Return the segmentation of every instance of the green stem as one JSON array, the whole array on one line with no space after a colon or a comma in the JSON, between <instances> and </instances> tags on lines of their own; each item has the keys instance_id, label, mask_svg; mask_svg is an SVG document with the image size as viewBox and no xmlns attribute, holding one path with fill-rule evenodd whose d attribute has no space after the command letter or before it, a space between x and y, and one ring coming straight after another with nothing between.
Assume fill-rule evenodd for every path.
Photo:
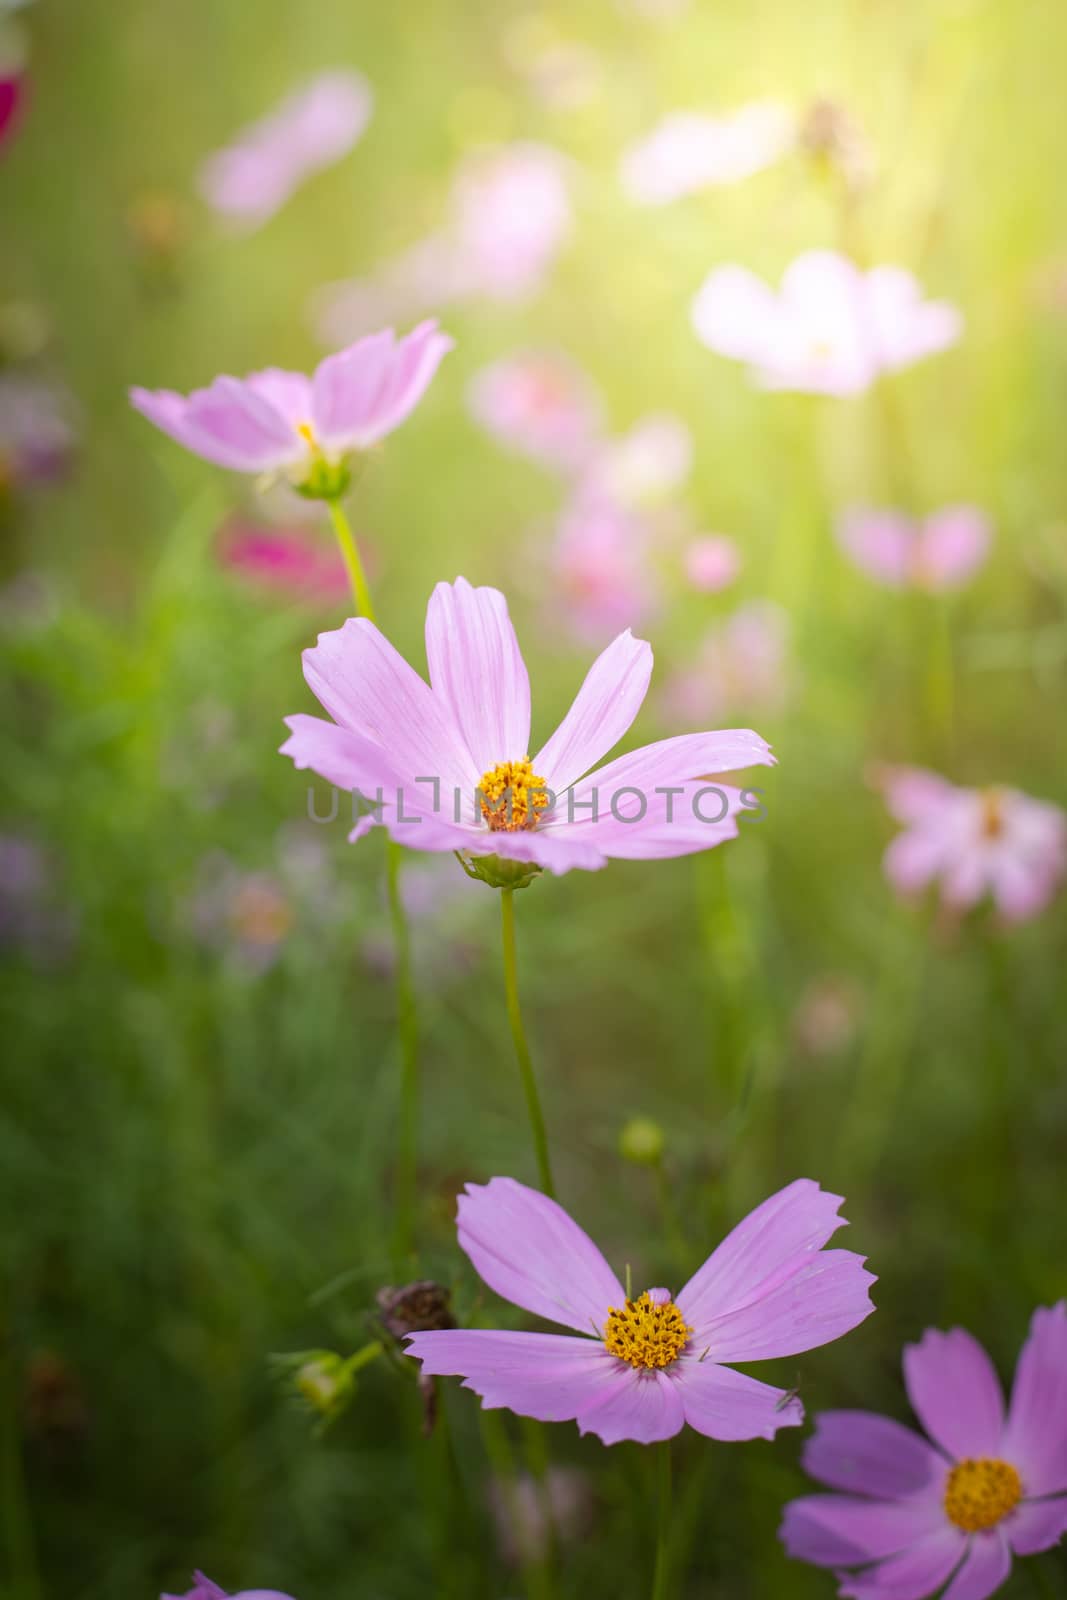
<instances>
[{"instance_id":1,"label":"green stem","mask_svg":"<svg viewBox=\"0 0 1067 1600\"><path fill-rule=\"evenodd\" d=\"M401 1051L401 1092L393 1247L397 1265L413 1250L414 1217L417 1188L418 1107L419 1092L417 1019L411 955L410 931L400 892L401 848L391 838L387 842L387 883L396 965L395 980ZM357 612L373 623L376 617L357 542L339 498L328 498L325 503L349 577Z\"/></svg>"},{"instance_id":2,"label":"green stem","mask_svg":"<svg viewBox=\"0 0 1067 1600\"><path fill-rule=\"evenodd\" d=\"M658 1512L656 1552L652 1594L652 1600L666 1600L667 1594L669 1540L672 1494L670 1441L665 1439L657 1447Z\"/></svg>"},{"instance_id":3,"label":"green stem","mask_svg":"<svg viewBox=\"0 0 1067 1600\"><path fill-rule=\"evenodd\" d=\"M373 606L357 543L343 508L338 499L329 499L325 502L347 571L358 612L373 623L376 619Z\"/></svg>"},{"instance_id":4,"label":"green stem","mask_svg":"<svg viewBox=\"0 0 1067 1600\"><path fill-rule=\"evenodd\" d=\"M535 1149L541 1187L548 1196L554 1198L554 1188L549 1157L547 1137L534 1071L523 1025L518 988L513 889L502 889L501 896L503 954L507 1008L513 1041L520 1072Z\"/></svg>"},{"instance_id":5,"label":"green stem","mask_svg":"<svg viewBox=\"0 0 1067 1600\"><path fill-rule=\"evenodd\" d=\"M391 838L387 843L387 882L396 964L396 990L401 1050L401 1082L394 1238L394 1254L399 1264L413 1249L417 1183L419 1086L418 1028L412 967L410 933L400 891L401 848Z\"/></svg>"}]
</instances>

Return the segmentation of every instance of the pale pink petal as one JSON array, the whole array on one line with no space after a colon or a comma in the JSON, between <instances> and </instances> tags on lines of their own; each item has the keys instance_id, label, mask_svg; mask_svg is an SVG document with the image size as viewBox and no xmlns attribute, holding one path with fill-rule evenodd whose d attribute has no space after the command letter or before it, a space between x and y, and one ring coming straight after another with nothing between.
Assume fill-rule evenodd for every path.
<instances>
[{"instance_id":1,"label":"pale pink petal","mask_svg":"<svg viewBox=\"0 0 1067 1600\"><path fill-rule=\"evenodd\" d=\"M645 1444L667 1439L680 1432L686 1421L679 1386L665 1372L637 1371L619 1362L619 1379L613 1386L580 1412L577 1419L580 1433L594 1433L606 1446L630 1439Z\"/></svg>"},{"instance_id":2,"label":"pale pink petal","mask_svg":"<svg viewBox=\"0 0 1067 1600\"><path fill-rule=\"evenodd\" d=\"M756 275L743 267L727 265L713 271L704 282L693 303L692 322L700 341L719 354L752 363L761 363L773 358L781 339L782 320L777 297Z\"/></svg>"},{"instance_id":3,"label":"pale pink petal","mask_svg":"<svg viewBox=\"0 0 1067 1600\"><path fill-rule=\"evenodd\" d=\"M1067 1300L1054 1306L1036 1310L1017 1365L1003 1447L1007 1457L1017 1464L1028 1496L1042 1496L1067 1491Z\"/></svg>"},{"instance_id":4,"label":"pale pink petal","mask_svg":"<svg viewBox=\"0 0 1067 1600\"><path fill-rule=\"evenodd\" d=\"M478 841L464 846L476 854L494 853L506 858L534 863L556 875L562 875L573 869L598 870L607 865L608 857L601 848L597 838L586 831L582 836L552 827L543 826L534 830L495 834L484 832Z\"/></svg>"},{"instance_id":5,"label":"pale pink petal","mask_svg":"<svg viewBox=\"0 0 1067 1600\"><path fill-rule=\"evenodd\" d=\"M1011 1568L1011 1550L1002 1530L998 1528L971 1537L967 1557L943 1595L942 1600L987 1600L1008 1578Z\"/></svg>"},{"instance_id":6,"label":"pale pink petal","mask_svg":"<svg viewBox=\"0 0 1067 1600\"><path fill-rule=\"evenodd\" d=\"M601 1338L610 1307L623 1305L626 1293L596 1245L554 1200L509 1178L495 1177L486 1186L468 1185L458 1202L458 1239L482 1279L498 1294L531 1313Z\"/></svg>"},{"instance_id":7,"label":"pale pink petal","mask_svg":"<svg viewBox=\"0 0 1067 1600\"><path fill-rule=\"evenodd\" d=\"M942 862L942 877L941 896L944 904L957 910L968 910L979 902L991 886L991 867L996 854L973 826L964 835L949 839L953 857Z\"/></svg>"},{"instance_id":8,"label":"pale pink petal","mask_svg":"<svg viewBox=\"0 0 1067 1600\"><path fill-rule=\"evenodd\" d=\"M904 1375L910 1403L929 1436L954 1458L999 1456L1005 1415L999 1379L986 1352L970 1334L959 1328L944 1332L930 1328L919 1343L904 1348Z\"/></svg>"},{"instance_id":9,"label":"pale pink petal","mask_svg":"<svg viewBox=\"0 0 1067 1600\"><path fill-rule=\"evenodd\" d=\"M921 358L944 349L956 342L962 332L962 317L957 308L944 302L923 301L921 287L912 274L898 267L878 265L866 275L866 302L881 364L889 371L904 367Z\"/></svg>"},{"instance_id":10,"label":"pale pink petal","mask_svg":"<svg viewBox=\"0 0 1067 1600\"><path fill-rule=\"evenodd\" d=\"M900 822L918 821L942 812L948 804L958 798L960 791L939 775L922 769L906 767L884 767L877 774L878 785L882 789L889 812Z\"/></svg>"},{"instance_id":11,"label":"pale pink petal","mask_svg":"<svg viewBox=\"0 0 1067 1600\"><path fill-rule=\"evenodd\" d=\"M790 1556L822 1566L840 1567L882 1560L914 1546L921 1540L944 1529L945 1517L940 1501L933 1497L917 1501L880 1501L840 1495L811 1495L791 1502L786 1508L779 1534Z\"/></svg>"},{"instance_id":12,"label":"pale pink petal","mask_svg":"<svg viewBox=\"0 0 1067 1600\"><path fill-rule=\"evenodd\" d=\"M316 369L312 383L313 420L317 435L327 448L343 448L350 445L368 427L385 384L390 364L394 356L395 336L392 329L386 329L360 339L347 348L324 359Z\"/></svg>"},{"instance_id":13,"label":"pale pink petal","mask_svg":"<svg viewBox=\"0 0 1067 1600\"><path fill-rule=\"evenodd\" d=\"M858 1574L843 1577L837 1593L848 1600L923 1600L940 1589L959 1563L967 1548L967 1537L947 1523L940 1531L927 1535L910 1549Z\"/></svg>"},{"instance_id":14,"label":"pale pink petal","mask_svg":"<svg viewBox=\"0 0 1067 1600\"><path fill-rule=\"evenodd\" d=\"M568 713L550 738L533 759L534 768L556 792L560 794L605 756L630 728L644 700L652 670L653 654L647 642L634 638L628 629L617 637L593 663Z\"/></svg>"},{"instance_id":15,"label":"pale pink petal","mask_svg":"<svg viewBox=\"0 0 1067 1600\"><path fill-rule=\"evenodd\" d=\"M385 749L360 733L311 715L295 714L284 719L291 733L279 752L290 756L298 769L310 769L340 789L347 791L357 790L371 798L380 786L391 797L401 781Z\"/></svg>"},{"instance_id":16,"label":"pale pink petal","mask_svg":"<svg viewBox=\"0 0 1067 1600\"><path fill-rule=\"evenodd\" d=\"M803 1407L794 1396L710 1360L700 1361L697 1355L683 1355L671 1372L676 1372L687 1423L701 1434L720 1441L731 1442L760 1438L773 1439L780 1428L801 1425L804 1416Z\"/></svg>"},{"instance_id":17,"label":"pale pink petal","mask_svg":"<svg viewBox=\"0 0 1067 1600\"><path fill-rule=\"evenodd\" d=\"M206 456L209 447L216 452L210 458L236 470L255 472L275 470L299 460L306 454L306 447L289 422L272 403L237 379L224 376L216 379L209 388L195 391L189 396L185 424L194 448Z\"/></svg>"},{"instance_id":18,"label":"pale pink petal","mask_svg":"<svg viewBox=\"0 0 1067 1600\"><path fill-rule=\"evenodd\" d=\"M610 1400L633 1376L633 1370L610 1355L602 1343L567 1335L487 1330L443 1330L412 1334L407 1342L407 1352L421 1362L424 1375L462 1376L465 1386L480 1395L486 1409L504 1407L518 1414L546 1422L573 1420L601 1401Z\"/></svg>"},{"instance_id":19,"label":"pale pink petal","mask_svg":"<svg viewBox=\"0 0 1067 1600\"><path fill-rule=\"evenodd\" d=\"M836 530L838 541L845 552L861 570L877 580L893 587L903 587L911 577L917 540L917 528L911 519L893 511L853 510L839 518Z\"/></svg>"},{"instance_id":20,"label":"pale pink petal","mask_svg":"<svg viewBox=\"0 0 1067 1600\"><path fill-rule=\"evenodd\" d=\"M737 837L740 817L757 809L759 796L721 783L690 782L650 787L641 782L601 784L596 773L558 801L551 821L541 829L542 837L576 842L585 841L613 859L669 859L701 851Z\"/></svg>"},{"instance_id":21,"label":"pale pink petal","mask_svg":"<svg viewBox=\"0 0 1067 1600\"><path fill-rule=\"evenodd\" d=\"M725 1362L769 1359L797 1354L830 1343L862 1323L875 1309L869 1295L869 1286L877 1280L863 1267L863 1257L845 1250L801 1251L792 1264L781 1268L778 1281L764 1288L749 1305L703 1320L697 1340L709 1347L712 1359Z\"/></svg>"},{"instance_id":22,"label":"pale pink petal","mask_svg":"<svg viewBox=\"0 0 1067 1600\"><path fill-rule=\"evenodd\" d=\"M420 324L398 345L395 360L388 375L380 409L367 443L374 443L393 430L411 414L423 397L444 357L454 348L454 339L438 330L436 320L431 319Z\"/></svg>"},{"instance_id":23,"label":"pale pink petal","mask_svg":"<svg viewBox=\"0 0 1067 1600\"><path fill-rule=\"evenodd\" d=\"M130 388L129 397L132 405L155 426L189 450L202 454L199 439L195 442L188 425L187 415L188 403L186 397L169 390L152 391L141 387Z\"/></svg>"},{"instance_id":24,"label":"pale pink petal","mask_svg":"<svg viewBox=\"0 0 1067 1600\"><path fill-rule=\"evenodd\" d=\"M841 1410L820 1413L816 1418L815 1433L804 1446L803 1467L810 1476L833 1488L888 1499L916 1496L928 1491L941 1496L949 1464L921 1435L889 1418L867 1412Z\"/></svg>"},{"instance_id":25,"label":"pale pink petal","mask_svg":"<svg viewBox=\"0 0 1067 1600\"><path fill-rule=\"evenodd\" d=\"M949 843L940 829L920 828L906 830L891 841L883 856L883 869L890 884L902 895L917 894L946 866L946 850Z\"/></svg>"},{"instance_id":26,"label":"pale pink petal","mask_svg":"<svg viewBox=\"0 0 1067 1600\"><path fill-rule=\"evenodd\" d=\"M1067 1532L1067 1495L1051 1499L1028 1501L1020 1505L1004 1523L1004 1531L1015 1554L1026 1556L1051 1548L1059 1543Z\"/></svg>"},{"instance_id":27,"label":"pale pink petal","mask_svg":"<svg viewBox=\"0 0 1067 1600\"><path fill-rule=\"evenodd\" d=\"M689 780L742 770L754 765L767 766L776 764L767 742L750 729L729 729L718 731L679 735L640 747L591 772L585 779L573 786L575 807L598 792L600 813L608 813L613 796L625 787L639 789L652 807L655 790L672 784L682 786Z\"/></svg>"},{"instance_id":28,"label":"pale pink petal","mask_svg":"<svg viewBox=\"0 0 1067 1600\"><path fill-rule=\"evenodd\" d=\"M303 652L304 676L319 701L336 721L386 748L392 766L408 780L437 778L448 793L457 787L465 798L472 797L481 773L473 767L463 739L445 706L375 626L365 618L349 619L341 629L320 633L316 646ZM429 782L422 787L431 794Z\"/></svg>"},{"instance_id":29,"label":"pale pink petal","mask_svg":"<svg viewBox=\"0 0 1067 1600\"><path fill-rule=\"evenodd\" d=\"M286 419L292 427L308 423L311 418L311 384L306 375L275 368L271 368L250 374L244 381L249 388L265 400Z\"/></svg>"},{"instance_id":30,"label":"pale pink petal","mask_svg":"<svg viewBox=\"0 0 1067 1600\"><path fill-rule=\"evenodd\" d=\"M430 679L434 694L447 708L466 741L474 769L479 777L501 762L524 759L529 753L530 719L530 689L528 675L503 594L490 587L474 588L462 577L453 584L439 583L431 595L426 618L426 647Z\"/></svg>"},{"instance_id":31,"label":"pale pink petal","mask_svg":"<svg viewBox=\"0 0 1067 1600\"><path fill-rule=\"evenodd\" d=\"M818 1251L846 1221L838 1215L843 1198L823 1191L813 1180L799 1179L766 1200L730 1233L676 1297L676 1302L699 1340L700 1331L713 1317L754 1304L795 1273L799 1255Z\"/></svg>"},{"instance_id":32,"label":"pale pink petal","mask_svg":"<svg viewBox=\"0 0 1067 1600\"><path fill-rule=\"evenodd\" d=\"M947 507L926 519L917 554L917 579L924 588L938 591L962 584L973 574L986 558L991 542L991 531L988 519L983 512L974 507L962 505Z\"/></svg>"}]
</instances>

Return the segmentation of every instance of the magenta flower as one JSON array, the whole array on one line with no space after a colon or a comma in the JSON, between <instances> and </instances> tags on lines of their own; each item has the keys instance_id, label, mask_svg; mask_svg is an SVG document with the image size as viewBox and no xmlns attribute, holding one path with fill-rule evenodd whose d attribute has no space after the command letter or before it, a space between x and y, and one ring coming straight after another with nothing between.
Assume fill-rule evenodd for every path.
<instances>
[{"instance_id":1,"label":"magenta flower","mask_svg":"<svg viewBox=\"0 0 1067 1600\"><path fill-rule=\"evenodd\" d=\"M241 379L225 376L185 397L169 391L131 390L131 402L147 418L184 447L225 468L256 474L283 473L306 490L325 491L332 483L343 487L343 469L348 456L371 448L407 418L422 397L452 341L428 320L399 342L391 329L374 334L325 359L311 376L270 368Z\"/></svg>"},{"instance_id":2,"label":"magenta flower","mask_svg":"<svg viewBox=\"0 0 1067 1600\"><path fill-rule=\"evenodd\" d=\"M563 470L572 470L588 458L601 431L602 409L599 395L585 374L563 355L540 352L523 352L489 365L474 377L468 392L470 411L478 423L497 439L533 459Z\"/></svg>"},{"instance_id":3,"label":"magenta flower","mask_svg":"<svg viewBox=\"0 0 1067 1600\"><path fill-rule=\"evenodd\" d=\"M281 592L291 597L311 597L334 602L346 601L351 593L349 577L343 561L335 549L326 547L303 527L277 527L240 520L232 522L223 529L219 544L219 558L225 567L250 583Z\"/></svg>"},{"instance_id":4,"label":"magenta flower","mask_svg":"<svg viewBox=\"0 0 1067 1600\"><path fill-rule=\"evenodd\" d=\"M838 1571L841 1595L856 1600L922 1600L947 1584L942 1600L987 1600L1008 1578L1013 1555L1030 1555L1055 1545L1067 1530L1067 1301L1036 1311L1019 1360L1008 1415L997 1375L985 1350L964 1330L928 1330L921 1342L904 1349L904 1374L909 1400L931 1442L893 1420L859 1410L823 1413L803 1455L807 1473L837 1492L801 1498L787 1506L780 1534L790 1555L818 1565L859 1572Z\"/></svg>"},{"instance_id":5,"label":"magenta flower","mask_svg":"<svg viewBox=\"0 0 1067 1600\"><path fill-rule=\"evenodd\" d=\"M1051 900L1067 869L1067 815L1061 808L1009 788L960 789L938 775L920 769L889 767L877 776L891 813L905 828L891 843L884 858L885 874L898 893L914 896L939 879L943 906L964 913L989 894L1005 922L1020 922L1039 914Z\"/></svg>"},{"instance_id":6,"label":"magenta flower","mask_svg":"<svg viewBox=\"0 0 1067 1600\"><path fill-rule=\"evenodd\" d=\"M856 566L876 580L894 588L910 587L938 593L961 585L983 564L992 539L987 517L977 508L965 505L948 506L920 521L891 510L854 510L844 514L837 526L838 542Z\"/></svg>"},{"instance_id":7,"label":"magenta flower","mask_svg":"<svg viewBox=\"0 0 1067 1600\"><path fill-rule=\"evenodd\" d=\"M284 1595L277 1591L267 1591L260 1589L240 1592L230 1596L198 1570L194 1575L194 1586L181 1596L162 1595L159 1600L291 1600L291 1597Z\"/></svg>"},{"instance_id":8,"label":"magenta flower","mask_svg":"<svg viewBox=\"0 0 1067 1600\"><path fill-rule=\"evenodd\" d=\"M851 396L866 391L881 374L903 368L958 341L963 321L957 309L947 303L924 301L918 281L908 272L895 266L878 266L865 273L845 257L827 250L803 253L786 271L779 295L743 266L727 265L713 271L700 289L691 310L698 338L716 353L747 363L761 387Z\"/></svg>"},{"instance_id":9,"label":"magenta flower","mask_svg":"<svg viewBox=\"0 0 1067 1600\"><path fill-rule=\"evenodd\" d=\"M430 683L424 681L366 618L349 619L340 630L323 633L303 657L305 679L333 721L300 714L285 719L291 732L281 751L342 789L357 791L374 807L350 835L356 840L377 822L398 842L431 852L452 851L534 864L557 873L603 867L609 858L668 858L706 849L736 836L744 799L734 788L710 787L703 776L774 763L766 742L751 730L701 733L671 738L643 747L590 772L628 730L645 698L652 667L651 646L624 631L594 662L565 720L530 758L530 684L504 597L493 588L474 588L463 578L436 586L429 603L425 630Z\"/></svg>"},{"instance_id":10,"label":"magenta flower","mask_svg":"<svg viewBox=\"0 0 1067 1600\"><path fill-rule=\"evenodd\" d=\"M0 148L13 135L24 95L24 79L22 73L13 69L0 68Z\"/></svg>"},{"instance_id":11,"label":"magenta flower","mask_svg":"<svg viewBox=\"0 0 1067 1600\"><path fill-rule=\"evenodd\" d=\"M752 102L727 115L715 117L702 112L676 111L664 117L651 133L624 152L620 168L621 184L630 199L643 206L661 206L709 187L734 184L771 165L788 151L795 137L795 119L787 107L775 102Z\"/></svg>"},{"instance_id":12,"label":"magenta flower","mask_svg":"<svg viewBox=\"0 0 1067 1600\"><path fill-rule=\"evenodd\" d=\"M469 1185L458 1201L458 1241L486 1284L528 1312L575 1330L578 1336L478 1329L415 1334L407 1345L426 1375L461 1375L488 1408L502 1407L542 1421L577 1421L581 1433L593 1432L607 1445L629 1438L646 1444L674 1436L686 1423L708 1437L730 1441L774 1437L779 1427L799 1425L804 1411L797 1399L724 1365L798 1354L835 1340L862 1322L873 1310L863 1258L849 1251L821 1249L844 1222L838 1214L842 1199L800 1179L765 1201L722 1242L674 1299L666 1288L653 1288L630 1300L599 1249L555 1201L511 1179L496 1177L485 1186Z\"/></svg>"},{"instance_id":13,"label":"magenta flower","mask_svg":"<svg viewBox=\"0 0 1067 1600\"><path fill-rule=\"evenodd\" d=\"M341 69L324 72L286 97L272 113L244 130L231 145L208 158L200 177L201 192L213 209L245 229L255 229L273 216L308 177L340 160L357 142L370 119L374 95L366 79L358 71Z\"/></svg>"}]
</instances>

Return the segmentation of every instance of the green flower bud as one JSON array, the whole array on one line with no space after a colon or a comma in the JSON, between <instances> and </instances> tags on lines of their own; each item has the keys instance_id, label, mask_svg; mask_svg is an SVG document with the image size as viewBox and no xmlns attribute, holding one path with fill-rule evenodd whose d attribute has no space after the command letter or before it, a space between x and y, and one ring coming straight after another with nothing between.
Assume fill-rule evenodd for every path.
<instances>
[{"instance_id":1,"label":"green flower bud","mask_svg":"<svg viewBox=\"0 0 1067 1600\"><path fill-rule=\"evenodd\" d=\"M665 1149L665 1135L659 1124L649 1118L638 1116L630 1119L622 1129L619 1138L619 1152L624 1159L638 1165L656 1166L661 1160Z\"/></svg>"}]
</instances>

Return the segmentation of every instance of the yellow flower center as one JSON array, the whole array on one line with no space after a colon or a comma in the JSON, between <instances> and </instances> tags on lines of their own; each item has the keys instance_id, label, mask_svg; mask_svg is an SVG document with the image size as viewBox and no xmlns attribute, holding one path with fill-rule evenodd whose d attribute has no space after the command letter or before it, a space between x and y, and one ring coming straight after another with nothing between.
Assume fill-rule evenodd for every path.
<instances>
[{"instance_id":1,"label":"yellow flower center","mask_svg":"<svg viewBox=\"0 0 1067 1600\"><path fill-rule=\"evenodd\" d=\"M492 831L517 831L536 827L538 813L549 807L550 795L545 780L534 773L529 757L520 760L499 763L484 773L478 784L478 798L482 815Z\"/></svg>"},{"instance_id":2,"label":"yellow flower center","mask_svg":"<svg viewBox=\"0 0 1067 1600\"><path fill-rule=\"evenodd\" d=\"M313 454L320 453L320 447L313 428L311 424L307 422L296 423L296 431L304 440Z\"/></svg>"},{"instance_id":3,"label":"yellow flower center","mask_svg":"<svg viewBox=\"0 0 1067 1600\"><path fill-rule=\"evenodd\" d=\"M991 1528L1015 1508L1024 1493L1018 1472L1010 1463L994 1458L968 1458L959 1462L949 1473L944 1499L944 1507L949 1520L968 1534Z\"/></svg>"},{"instance_id":4,"label":"yellow flower center","mask_svg":"<svg viewBox=\"0 0 1067 1600\"><path fill-rule=\"evenodd\" d=\"M622 1308L610 1308L604 1331L604 1342L609 1352L627 1362L635 1368L662 1369L672 1364L687 1344L692 1332L678 1307L666 1295L666 1291L646 1291L636 1300L627 1300Z\"/></svg>"},{"instance_id":5,"label":"yellow flower center","mask_svg":"<svg viewBox=\"0 0 1067 1600\"><path fill-rule=\"evenodd\" d=\"M982 831L985 838L993 839L1000 836L1004 828L1003 804L1000 792L995 788L988 788L982 792Z\"/></svg>"}]
</instances>

